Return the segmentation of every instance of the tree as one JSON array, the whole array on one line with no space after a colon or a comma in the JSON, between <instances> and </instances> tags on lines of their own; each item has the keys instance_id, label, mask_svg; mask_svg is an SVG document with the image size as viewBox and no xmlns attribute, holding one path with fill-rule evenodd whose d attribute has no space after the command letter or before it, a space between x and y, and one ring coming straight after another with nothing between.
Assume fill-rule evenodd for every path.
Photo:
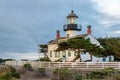
<instances>
[{"instance_id":1,"label":"tree","mask_svg":"<svg viewBox=\"0 0 120 80\"><path fill-rule=\"evenodd\" d=\"M4 59L0 58L0 63L7 61L14 61L14 59Z\"/></svg>"},{"instance_id":2,"label":"tree","mask_svg":"<svg viewBox=\"0 0 120 80\"><path fill-rule=\"evenodd\" d=\"M118 37L112 37L108 38L98 38L99 41L104 48L105 51L104 52L107 56L112 55L116 58L114 59L116 59L120 60L120 38Z\"/></svg>"},{"instance_id":3,"label":"tree","mask_svg":"<svg viewBox=\"0 0 120 80\"><path fill-rule=\"evenodd\" d=\"M39 45L40 51L40 53L44 53L44 57L47 57L48 47L46 44L41 44Z\"/></svg>"},{"instance_id":4,"label":"tree","mask_svg":"<svg viewBox=\"0 0 120 80\"><path fill-rule=\"evenodd\" d=\"M14 67L10 66L9 65L10 71L10 73L12 77L16 78L20 78L20 75Z\"/></svg>"},{"instance_id":5,"label":"tree","mask_svg":"<svg viewBox=\"0 0 120 80\"><path fill-rule=\"evenodd\" d=\"M4 62L3 61L2 57L1 59L0 57L0 63Z\"/></svg>"},{"instance_id":6,"label":"tree","mask_svg":"<svg viewBox=\"0 0 120 80\"><path fill-rule=\"evenodd\" d=\"M49 62L51 61L47 55L46 57L42 57L41 56L40 61L44 61Z\"/></svg>"},{"instance_id":7,"label":"tree","mask_svg":"<svg viewBox=\"0 0 120 80\"><path fill-rule=\"evenodd\" d=\"M81 59L80 52L90 52L92 55L92 52L98 51L96 53L100 52L99 53L103 50L102 49L95 45L90 43L90 41L86 39L79 37L77 38L71 38L66 41L67 42L62 42L58 43L58 49L55 51L61 51L62 49L62 51L70 49L75 50L73 51L77 52L77 56L71 61L76 61L79 57L81 62L82 60Z\"/></svg>"}]
</instances>

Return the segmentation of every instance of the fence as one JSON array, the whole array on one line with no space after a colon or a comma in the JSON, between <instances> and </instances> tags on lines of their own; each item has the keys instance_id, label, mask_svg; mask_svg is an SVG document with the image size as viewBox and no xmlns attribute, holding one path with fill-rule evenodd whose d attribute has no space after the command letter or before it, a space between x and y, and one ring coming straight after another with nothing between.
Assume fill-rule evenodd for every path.
<instances>
[{"instance_id":1,"label":"fence","mask_svg":"<svg viewBox=\"0 0 120 80\"><path fill-rule=\"evenodd\" d=\"M32 61L25 62L21 61L20 64L18 61L16 65L16 61L8 61L7 60L6 65L17 66L22 66L27 63L29 62L29 65L30 63L32 67L35 68L69 68L73 69L71 68L76 69L103 69L107 67L110 67L116 69L120 69L120 62L46 62Z\"/></svg>"},{"instance_id":2,"label":"fence","mask_svg":"<svg viewBox=\"0 0 120 80\"><path fill-rule=\"evenodd\" d=\"M71 68L76 69L103 69L107 67L110 67L116 69L120 69L120 62L40 62L40 63L39 67L42 68L68 68L73 69Z\"/></svg>"}]
</instances>

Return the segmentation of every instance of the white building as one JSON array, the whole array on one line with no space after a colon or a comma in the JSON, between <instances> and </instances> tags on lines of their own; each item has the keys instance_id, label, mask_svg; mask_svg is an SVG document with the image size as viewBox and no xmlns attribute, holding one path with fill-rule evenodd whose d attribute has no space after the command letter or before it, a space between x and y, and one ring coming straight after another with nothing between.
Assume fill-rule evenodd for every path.
<instances>
[{"instance_id":1,"label":"white building","mask_svg":"<svg viewBox=\"0 0 120 80\"><path fill-rule=\"evenodd\" d=\"M96 44L98 46L102 47L95 37L91 34L91 26L89 25L87 26L88 30L87 29L87 34L79 34L79 31L83 30L82 29L81 25L77 24L77 22L78 16L74 13L73 9L70 14L66 17L67 21L67 22L63 27L64 31L66 32L66 36L64 37L60 37L60 31L57 31L56 34L56 38L55 40L51 40L48 44L48 56L51 61L55 61L59 59L61 59L63 61L69 61L73 60L73 59L76 55L77 54L73 51L68 50L64 51L56 52L55 51L58 47L58 45L57 44L62 41L64 41L70 38L75 37L82 37L86 39L89 39L92 44ZM101 58L97 58L93 56L93 61L102 61L102 60ZM83 59L83 56L86 56L86 60L85 58L84 61L87 60L89 60L89 56L91 55L87 54L85 55L81 55ZM79 61L78 59L77 61Z\"/></svg>"},{"instance_id":2,"label":"white building","mask_svg":"<svg viewBox=\"0 0 120 80\"><path fill-rule=\"evenodd\" d=\"M38 61L23 61L19 60L15 60L13 61L7 61L6 60L5 65L13 66L13 67L17 66L22 67L25 65L23 64L32 64L30 65L34 68L38 68L40 66L40 62Z\"/></svg>"}]
</instances>

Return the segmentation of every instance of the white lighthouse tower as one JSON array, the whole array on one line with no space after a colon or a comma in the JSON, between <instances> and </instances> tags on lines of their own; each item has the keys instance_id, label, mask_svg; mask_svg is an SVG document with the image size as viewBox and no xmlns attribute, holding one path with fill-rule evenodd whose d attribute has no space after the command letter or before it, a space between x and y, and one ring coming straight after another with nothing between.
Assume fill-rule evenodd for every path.
<instances>
[{"instance_id":1,"label":"white lighthouse tower","mask_svg":"<svg viewBox=\"0 0 120 80\"><path fill-rule=\"evenodd\" d=\"M67 21L67 22L64 26L64 30L66 33L66 37L69 38L75 36L79 34L79 31L81 31L81 25L78 25L77 22L78 16L74 13L73 9L70 14L66 17Z\"/></svg>"}]
</instances>

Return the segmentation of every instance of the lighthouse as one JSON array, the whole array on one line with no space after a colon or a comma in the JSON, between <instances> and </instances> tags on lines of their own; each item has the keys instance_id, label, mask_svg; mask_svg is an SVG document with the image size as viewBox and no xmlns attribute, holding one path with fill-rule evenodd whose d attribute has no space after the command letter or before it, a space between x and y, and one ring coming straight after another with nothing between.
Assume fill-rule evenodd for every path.
<instances>
[{"instance_id":1,"label":"lighthouse","mask_svg":"<svg viewBox=\"0 0 120 80\"><path fill-rule=\"evenodd\" d=\"M68 62L74 59L77 54L76 51L69 49L62 51L64 50L58 51L56 51L58 47L58 44L61 42L66 42L68 39L73 38L83 38L89 40L91 44L93 44L101 47L102 49L102 47L99 42L92 34L92 32L91 25L88 25L87 27L87 31L84 35L83 33L80 34L81 29L82 31L82 26L79 24L78 24L77 20L78 22L78 16L74 13L73 9L68 16L65 18L67 19L66 23L63 27L63 29L66 33L66 36L62 36L61 37L60 32L58 29L56 32L56 38L52 40L51 39L47 45L48 47L48 54L47 54L50 60L53 61L61 61L65 62L66 61ZM83 61L89 60L89 58L86 58L85 57L91 56L88 54L82 54L81 53L84 53L82 52L79 54L81 54L81 57L82 58L85 58L84 60ZM93 62L94 60L96 58L93 58ZM80 61L79 59L75 61Z\"/></svg>"},{"instance_id":2,"label":"lighthouse","mask_svg":"<svg viewBox=\"0 0 120 80\"><path fill-rule=\"evenodd\" d=\"M69 38L73 37L79 34L79 30L80 32L82 27L80 26L82 25L77 24L78 16L74 13L73 9L70 14L66 17L67 21L66 23L63 27L63 29L66 33L66 37Z\"/></svg>"}]
</instances>

